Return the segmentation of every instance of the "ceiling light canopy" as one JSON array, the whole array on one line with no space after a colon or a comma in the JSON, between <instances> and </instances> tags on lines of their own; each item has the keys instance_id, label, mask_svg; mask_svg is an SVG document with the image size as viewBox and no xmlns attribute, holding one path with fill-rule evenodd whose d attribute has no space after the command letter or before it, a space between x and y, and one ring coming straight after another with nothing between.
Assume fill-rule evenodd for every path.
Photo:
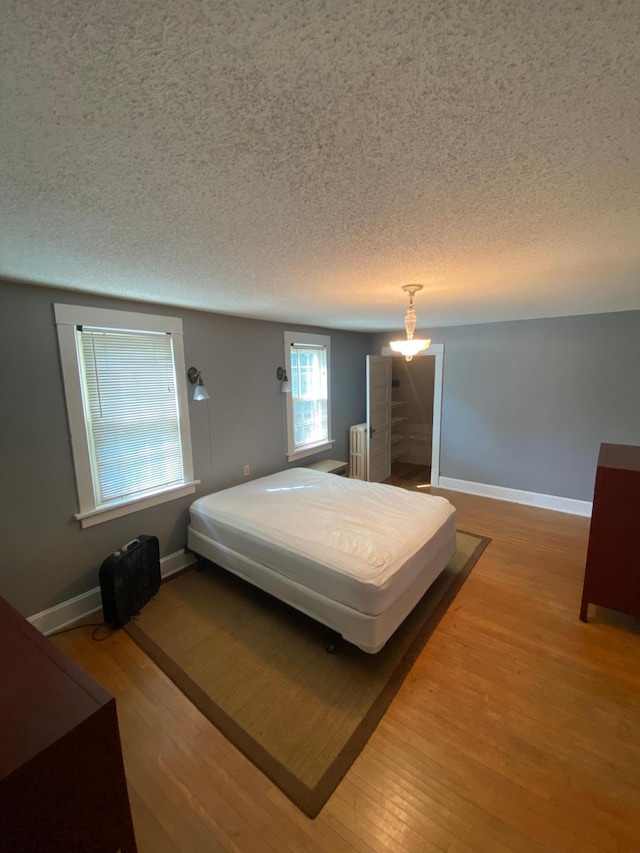
<instances>
[{"instance_id":1,"label":"ceiling light canopy","mask_svg":"<svg viewBox=\"0 0 640 853\"><path fill-rule=\"evenodd\" d=\"M414 308L414 297L415 293L423 289L423 285L419 284L408 284L401 288L409 294L409 307L405 316L406 340L390 341L390 346L393 351L400 353L405 356L406 361L411 361L414 355L428 348L431 342L430 339L414 339L413 336L415 330L417 319Z\"/></svg>"}]
</instances>

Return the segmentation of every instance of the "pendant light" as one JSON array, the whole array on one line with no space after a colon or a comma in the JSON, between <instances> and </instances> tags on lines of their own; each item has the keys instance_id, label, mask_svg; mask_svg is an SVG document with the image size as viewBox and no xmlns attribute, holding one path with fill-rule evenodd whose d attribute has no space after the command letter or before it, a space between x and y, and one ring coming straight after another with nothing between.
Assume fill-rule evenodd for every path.
<instances>
[{"instance_id":1,"label":"pendant light","mask_svg":"<svg viewBox=\"0 0 640 853\"><path fill-rule=\"evenodd\" d=\"M414 308L414 297L415 293L423 289L423 285L419 284L408 284L401 288L409 294L409 306L405 318L406 340L390 341L390 346L393 351L400 353L405 356L406 361L411 361L414 355L428 348L431 342L430 339L414 339L413 336L415 330L417 319Z\"/></svg>"}]
</instances>

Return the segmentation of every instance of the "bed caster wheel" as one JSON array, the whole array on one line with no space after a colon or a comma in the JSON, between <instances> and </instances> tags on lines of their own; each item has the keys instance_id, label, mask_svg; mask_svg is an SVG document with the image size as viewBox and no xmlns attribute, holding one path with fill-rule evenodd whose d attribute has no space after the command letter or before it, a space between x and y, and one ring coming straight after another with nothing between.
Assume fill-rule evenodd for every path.
<instances>
[{"instance_id":1,"label":"bed caster wheel","mask_svg":"<svg viewBox=\"0 0 640 853\"><path fill-rule=\"evenodd\" d=\"M342 637L336 634L330 638L327 644L326 649L327 654L333 654L339 650L342 642Z\"/></svg>"}]
</instances>

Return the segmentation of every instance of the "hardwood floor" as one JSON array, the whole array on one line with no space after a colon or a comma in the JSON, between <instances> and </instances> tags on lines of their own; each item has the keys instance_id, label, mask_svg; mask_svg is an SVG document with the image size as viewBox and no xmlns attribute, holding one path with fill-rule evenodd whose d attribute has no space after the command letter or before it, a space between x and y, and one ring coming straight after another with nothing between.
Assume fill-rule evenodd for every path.
<instances>
[{"instance_id":1,"label":"hardwood floor","mask_svg":"<svg viewBox=\"0 0 640 853\"><path fill-rule=\"evenodd\" d=\"M492 541L428 643L371 739L317 819L307 819L201 715L122 631L103 642L92 642L89 628L60 635L53 640L116 695L135 829L141 853L180 851L447 851L451 853L534 851L640 851L640 621L591 607L589 625L578 620L589 520L437 489L457 507L459 528L491 536Z\"/></svg>"},{"instance_id":2,"label":"hardwood floor","mask_svg":"<svg viewBox=\"0 0 640 853\"><path fill-rule=\"evenodd\" d=\"M431 483L431 470L430 466L404 462L397 460L391 463L391 476L386 482L406 488L413 488L419 485L423 487Z\"/></svg>"}]
</instances>

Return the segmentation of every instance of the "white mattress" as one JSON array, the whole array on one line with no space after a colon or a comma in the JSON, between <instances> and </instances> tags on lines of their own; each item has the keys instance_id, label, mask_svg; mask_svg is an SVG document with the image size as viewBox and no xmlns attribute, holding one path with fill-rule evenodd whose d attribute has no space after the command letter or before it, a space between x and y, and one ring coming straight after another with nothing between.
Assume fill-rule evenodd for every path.
<instances>
[{"instance_id":1,"label":"white mattress","mask_svg":"<svg viewBox=\"0 0 640 853\"><path fill-rule=\"evenodd\" d=\"M293 468L206 496L195 501L190 508L191 528L206 537L323 596L369 615L382 614L428 567L430 562L455 535L455 508L445 499L382 484L368 483L306 468Z\"/></svg>"}]
</instances>

